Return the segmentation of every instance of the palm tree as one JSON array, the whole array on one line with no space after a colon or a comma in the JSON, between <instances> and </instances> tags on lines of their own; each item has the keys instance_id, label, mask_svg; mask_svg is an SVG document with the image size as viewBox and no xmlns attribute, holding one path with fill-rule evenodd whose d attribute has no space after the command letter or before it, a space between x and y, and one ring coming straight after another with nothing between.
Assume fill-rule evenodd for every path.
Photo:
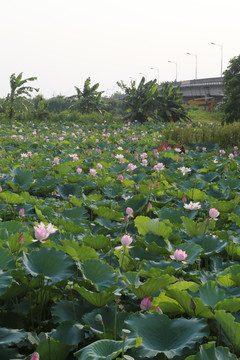
<instances>
[{"instance_id":1,"label":"palm tree","mask_svg":"<svg viewBox=\"0 0 240 360\"><path fill-rule=\"evenodd\" d=\"M8 95L6 99L7 105L8 115L10 119L12 119L16 111L20 111L24 109L27 110L31 104L32 104L30 99L31 95L31 92L35 91L39 92L39 89L31 87L32 86L25 86L25 84L29 81L33 81L37 80L37 77L31 77L26 79L22 79L22 75L23 73L22 72L16 77L14 72L10 77L10 85L11 91Z\"/></svg>"}]
</instances>

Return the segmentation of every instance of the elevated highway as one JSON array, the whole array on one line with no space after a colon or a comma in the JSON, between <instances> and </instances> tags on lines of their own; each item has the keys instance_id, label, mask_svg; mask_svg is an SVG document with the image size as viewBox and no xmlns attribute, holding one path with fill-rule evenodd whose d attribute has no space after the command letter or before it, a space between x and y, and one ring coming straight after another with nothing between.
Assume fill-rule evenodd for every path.
<instances>
[{"instance_id":1,"label":"elevated highway","mask_svg":"<svg viewBox=\"0 0 240 360\"><path fill-rule=\"evenodd\" d=\"M224 95L224 91L223 78L221 77L216 77L214 78L208 78L191 80L187 80L179 82L174 82L174 87L180 86L180 91L182 92L183 96L183 100L186 101L190 100L194 98L204 98L214 97L215 99L215 103L217 103L221 101Z\"/></svg>"}]
</instances>

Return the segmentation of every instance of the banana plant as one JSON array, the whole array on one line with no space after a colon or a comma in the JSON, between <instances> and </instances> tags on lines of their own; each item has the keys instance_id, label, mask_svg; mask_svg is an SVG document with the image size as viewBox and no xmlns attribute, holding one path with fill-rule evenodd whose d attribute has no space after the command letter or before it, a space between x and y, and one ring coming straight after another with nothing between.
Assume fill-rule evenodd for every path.
<instances>
[{"instance_id":1,"label":"banana plant","mask_svg":"<svg viewBox=\"0 0 240 360\"><path fill-rule=\"evenodd\" d=\"M32 77L24 79L22 79L22 77L23 73L21 72L17 77L14 72L10 77L10 85L11 91L8 95L6 99L6 108L9 118L12 119L14 115L17 111L28 110L29 108L32 104L30 97L31 97L31 93L34 91L38 92L39 90L40 89L29 86L26 86L27 82L37 80L37 77Z\"/></svg>"},{"instance_id":2,"label":"banana plant","mask_svg":"<svg viewBox=\"0 0 240 360\"><path fill-rule=\"evenodd\" d=\"M145 77L142 78L138 86L136 86L136 82L134 81L131 82L131 87L127 87L122 81L116 84L125 92L125 96L123 99L127 113L126 118L132 121L136 120L142 123L146 121L153 116L154 108L154 102L155 94L157 91L158 85L155 79L145 83Z\"/></svg>"},{"instance_id":3,"label":"banana plant","mask_svg":"<svg viewBox=\"0 0 240 360\"><path fill-rule=\"evenodd\" d=\"M89 76L86 80L82 91L77 87L75 86L76 91L77 95L71 97L74 102L70 107L70 109L79 111L82 113L86 113L97 112L101 113L102 109L103 109L103 105L101 101L101 97L103 92L97 91L98 87L99 87L99 83L97 83L91 87L90 84L91 80Z\"/></svg>"}]
</instances>

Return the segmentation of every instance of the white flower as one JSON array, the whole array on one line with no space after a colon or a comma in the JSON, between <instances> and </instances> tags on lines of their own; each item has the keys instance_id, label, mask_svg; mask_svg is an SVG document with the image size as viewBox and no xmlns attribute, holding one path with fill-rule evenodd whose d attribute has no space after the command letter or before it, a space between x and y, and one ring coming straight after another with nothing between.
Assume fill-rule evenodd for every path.
<instances>
[{"instance_id":1,"label":"white flower","mask_svg":"<svg viewBox=\"0 0 240 360\"><path fill-rule=\"evenodd\" d=\"M118 154L114 157L117 159L123 159L124 157L124 155L122 154Z\"/></svg>"},{"instance_id":2,"label":"white flower","mask_svg":"<svg viewBox=\"0 0 240 360\"><path fill-rule=\"evenodd\" d=\"M189 204L186 204L185 202L184 207L185 209L194 210L200 209L201 207L201 206L200 202L193 203L191 200Z\"/></svg>"},{"instance_id":3,"label":"white flower","mask_svg":"<svg viewBox=\"0 0 240 360\"><path fill-rule=\"evenodd\" d=\"M183 167L178 168L178 170L180 170L184 176L185 175L187 174L185 173L191 172L191 169L183 166Z\"/></svg>"}]
</instances>

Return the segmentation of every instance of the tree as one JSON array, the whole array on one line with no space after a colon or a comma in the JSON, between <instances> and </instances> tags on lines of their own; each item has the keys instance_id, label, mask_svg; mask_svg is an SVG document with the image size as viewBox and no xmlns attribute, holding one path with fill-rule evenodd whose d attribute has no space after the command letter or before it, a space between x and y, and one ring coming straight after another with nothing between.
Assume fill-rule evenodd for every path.
<instances>
[{"instance_id":1,"label":"tree","mask_svg":"<svg viewBox=\"0 0 240 360\"><path fill-rule=\"evenodd\" d=\"M155 113L158 120L166 122L171 122L171 121L175 122L183 120L187 121L191 119L187 115L186 109L182 106L184 105L182 95L180 91L180 86L175 88L173 83L164 82L162 85L155 99L156 103L156 108Z\"/></svg>"},{"instance_id":2,"label":"tree","mask_svg":"<svg viewBox=\"0 0 240 360\"><path fill-rule=\"evenodd\" d=\"M131 87L127 87L122 81L116 84L125 92L125 96L123 99L127 113L126 118L132 121L136 120L142 123L149 119L152 115L154 111L154 95L158 88L158 85L155 79L145 83L145 79L143 76L138 86L136 86L136 81L131 81Z\"/></svg>"},{"instance_id":3,"label":"tree","mask_svg":"<svg viewBox=\"0 0 240 360\"><path fill-rule=\"evenodd\" d=\"M145 122L149 119L153 119L157 121L167 122L171 121L190 120L187 115L186 111L183 106L182 94L180 92L179 88L174 88L173 84L165 83L161 86L156 83L156 79L145 83L145 78L143 77L137 87L135 81L131 82L131 87L127 87L123 82L117 83L125 92L125 96L123 99L127 113L126 118L132 120L136 120L141 122Z\"/></svg>"},{"instance_id":4,"label":"tree","mask_svg":"<svg viewBox=\"0 0 240 360\"><path fill-rule=\"evenodd\" d=\"M83 91L81 91L78 87L74 86L76 90L78 95L72 96L72 101L73 99L74 103L70 108L81 112L82 113L99 112L101 113L103 106L101 102L101 98L103 91L101 92L97 91L98 87L99 87L99 83L97 83L91 87L90 84L91 80L89 76L85 81Z\"/></svg>"},{"instance_id":5,"label":"tree","mask_svg":"<svg viewBox=\"0 0 240 360\"><path fill-rule=\"evenodd\" d=\"M223 108L226 115L226 122L240 121L240 54L239 56L232 58L228 67L226 71L225 69L223 80L225 92L225 98L223 104Z\"/></svg>"},{"instance_id":6,"label":"tree","mask_svg":"<svg viewBox=\"0 0 240 360\"><path fill-rule=\"evenodd\" d=\"M6 99L6 107L10 120L14 115L16 111L28 110L32 103L30 99L31 95L33 91L39 92L39 89L31 87L32 86L25 86L27 82L37 80L37 78L35 77L31 77L26 79L22 79L22 75L23 73L22 72L16 77L14 72L10 77L10 85L11 91L8 95Z\"/></svg>"}]
</instances>

